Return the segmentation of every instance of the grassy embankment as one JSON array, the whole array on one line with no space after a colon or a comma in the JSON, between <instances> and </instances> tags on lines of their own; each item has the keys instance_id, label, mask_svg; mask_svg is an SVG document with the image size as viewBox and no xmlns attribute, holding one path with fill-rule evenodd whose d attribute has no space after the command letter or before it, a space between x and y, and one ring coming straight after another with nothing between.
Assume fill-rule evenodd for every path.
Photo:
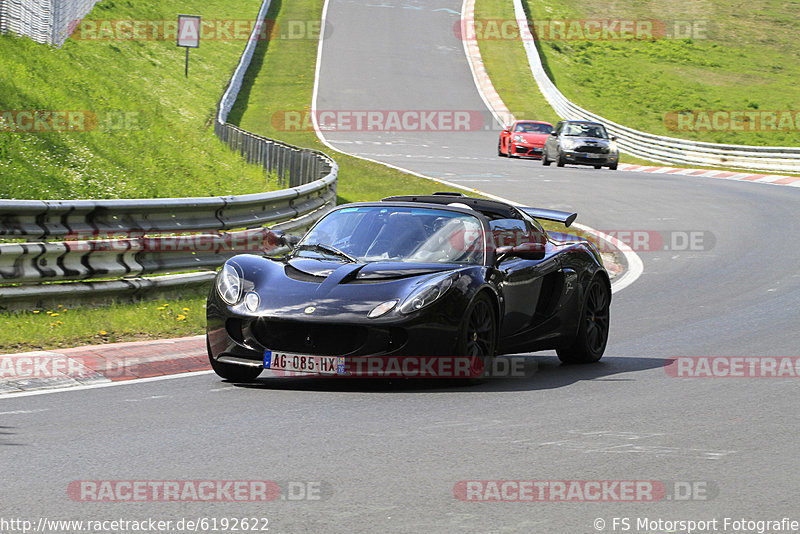
<instances>
[{"instance_id":1,"label":"grassy embankment","mask_svg":"<svg viewBox=\"0 0 800 534\"><path fill-rule=\"evenodd\" d=\"M59 49L12 36L0 36L0 110L86 111L84 124L91 131L23 131L11 131L0 129L0 197L26 199L127 198L198 196L257 192L276 188L277 184L256 166L249 166L215 138L212 125L216 104L247 41L241 40L204 40L199 49L191 49L189 77L184 79L184 49L176 46L173 33L160 40L148 39L146 30L132 40L120 32L107 32L99 21L126 20L174 22L178 13L201 13L206 20L247 18L258 11L260 0L249 0L233 3L222 0L145 0L131 2L101 1L84 20L83 26Z\"/></svg>"}]
</instances>

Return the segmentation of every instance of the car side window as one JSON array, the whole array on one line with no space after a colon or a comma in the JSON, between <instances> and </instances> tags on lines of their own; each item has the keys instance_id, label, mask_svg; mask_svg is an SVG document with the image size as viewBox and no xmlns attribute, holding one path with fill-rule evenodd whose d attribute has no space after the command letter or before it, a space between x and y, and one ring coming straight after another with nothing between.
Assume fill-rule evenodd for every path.
<instances>
[{"instance_id":1,"label":"car side window","mask_svg":"<svg viewBox=\"0 0 800 534\"><path fill-rule=\"evenodd\" d=\"M554 130L557 135L560 135L562 131L564 123L562 122L558 122Z\"/></svg>"}]
</instances>

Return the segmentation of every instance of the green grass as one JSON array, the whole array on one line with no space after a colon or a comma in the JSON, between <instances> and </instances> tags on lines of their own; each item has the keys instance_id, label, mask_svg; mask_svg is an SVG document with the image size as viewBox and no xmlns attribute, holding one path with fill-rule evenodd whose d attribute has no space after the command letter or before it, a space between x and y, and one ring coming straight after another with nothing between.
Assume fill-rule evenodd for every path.
<instances>
[{"instance_id":1,"label":"green grass","mask_svg":"<svg viewBox=\"0 0 800 534\"><path fill-rule=\"evenodd\" d=\"M313 130L288 131L274 127L273 115L288 111L308 112L311 106L318 40L313 35L303 39L275 39L260 42L238 100L228 120L249 131L297 145L321 150L334 158L339 165L338 197L340 203L375 200L391 195L404 194L419 194L455 190L434 182L330 150L318 140ZM283 2L274 0L267 18L277 20L277 28L287 28L290 21L316 21L321 20L322 0L295 0Z\"/></svg>"},{"instance_id":2,"label":"green grass","mask_svg":"<svg viewBox=\"0 0 800 534\"><path fill-rule=\"evenodd\" d=\"M482 39L479 35L478 43L483 62L494 86L511 113L520 119L542 120L554 124L560 119L541 93L530 71L525 51L520 41L516 39ZM509 0L476 0L475 13L475 21L492 20L515 20L513 3Z\"/></svg>"},{"instance_id":3,"label":"green grass","mask_svg":"<svg viewBox=\"0 0 800 534\"><path fill-rule=\"evenodd\" d=\"M700 4L676 4L661 0L650 2L620 0L612 4L598 0L523 0L533 20L592 19L659 20L672 27L674 21L708 21L706 34L684 39L538 41L544 64L555 84L571 101L612 121L655 134L721 143L788 146L800 145L800 124L795 130L748 132L726 131L676 131L668 127L668 113L687 110L770 111L800 110L800 93L796 89L796 81L800 76L800 66L795 59L800 52L800 44L796 38L800 25L800 3L780 0L757 0L745 3L709 0ZM520 91L521 86L536 86L528 73L524 51L518 40L482 40L479 44L492 80L512 112L540 113L543 118L555 118L538 91ZM513 5L505 0L477 0L476 19L514 19Z\"/></svg>"},{"instance_id":4,"label":"green grass","mask_svg":"<svg viewBox=\"0 0 800 534\"><path fill-rule=\"evenodd\" d=\"M246 163L213 136L213 121L216 106L247 40L206 40L190 52L189 79L184 78L184 49L177 47L174 40L75 39L75 34L59 49L9 35L0 38L0 110L86 110L99 119L92 131L58 132L14 132L0 129L0 198L37 199L128 198L202 196L250 193L278 188L275 179L268 180L264 170ZM98 3L85 20L131 19L175 21L178 13L199 13L206 19L255 19L261 0L140 0L132 1L108 0Z\"/></svg>"},{"instance_id":5,"label":"green grass","mask_svg":"<svg viewBox=\"0 0 800 534\"><path fill-rule=\"evenodd\" d=\"M113 303L108 306L92 308L71 308L58 305L42 310L38 309L8 313L0 313L0 321L4 326L0 331L0 354L139 340L146 339L171 338L202 334L205 332L205 294L171 300L146 300L139 303Z\"/></svg>"}]
</instances>

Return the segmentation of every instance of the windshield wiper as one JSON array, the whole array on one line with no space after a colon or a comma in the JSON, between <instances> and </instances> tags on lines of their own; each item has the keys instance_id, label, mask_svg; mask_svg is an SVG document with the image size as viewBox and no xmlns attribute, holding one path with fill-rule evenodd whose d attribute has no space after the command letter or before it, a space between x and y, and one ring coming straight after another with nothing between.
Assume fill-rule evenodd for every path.
<instances>
[{"instance_id":1,"label":"windshield wiper","mask_svg":"<svg viewBox=\"0 0 800 534\"><path fill-rule=\"evenodd\" d=\"M358 263L358 260L352 256L340 250L333 246L321 243L314 244L305 244L297 246L297 250L306 250L321 251L338 257L354 263Z\"/></svg>"}]
</instances>

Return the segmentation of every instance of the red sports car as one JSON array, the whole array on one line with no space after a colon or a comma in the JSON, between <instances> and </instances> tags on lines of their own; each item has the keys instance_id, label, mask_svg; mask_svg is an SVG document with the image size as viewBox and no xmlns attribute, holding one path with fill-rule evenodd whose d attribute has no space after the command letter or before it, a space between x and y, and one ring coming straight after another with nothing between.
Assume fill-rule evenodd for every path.
<instances>
[{"instance_id":1,"label":"red sports car","mask_svg":"<svg viewBox=\"0 0 800 534\"><path fill-rule=\"evenodd\" d=\"M517 157L523 156L541 159L545 142L549 135L553 130L553 125L546 122L522 120L513 123L505 128L500 134L498 145L498 156Z\"/></svg>"}]
</instances>

